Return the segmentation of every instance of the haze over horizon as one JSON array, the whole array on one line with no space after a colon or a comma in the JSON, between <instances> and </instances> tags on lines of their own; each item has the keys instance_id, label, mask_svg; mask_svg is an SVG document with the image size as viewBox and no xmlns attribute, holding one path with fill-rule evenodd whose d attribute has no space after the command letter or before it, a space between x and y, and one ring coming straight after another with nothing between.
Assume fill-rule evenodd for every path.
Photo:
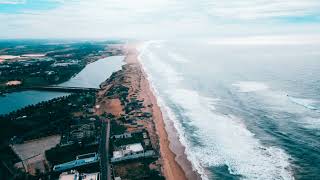
<instances>
[{"instance_id":1,"label":"haze over horizon","mask_svg":"<svg viewBox=\"0 0 320 180\"><path fill-rule=\"evenodd\" d=\"M273 0L269 1L261 0L226 1L190 0L186 1L178 0L139 0L135 1L127 0L92 0L90 1L82 0L0 0L0 27L2 31L0 33L0 38L4 39L11 38L123 38L146 39L188 38L193 37L201 38L224 37L268 36L275 37L281 36L292 37L299 36L299 39L307 39L320 41L320 26L319 22L320 18L320 1L314 0L285 0L281 1ZM307 34L308 38L304 38Z\"/></svg>"},{"instance_id":2,"label":"haze over horizon","mask_svg":"<svg viewBox=\"0 0 320 180\"><path fill-rule=\"evenodd\" d=\"M253 180L299 180L320 179L320 38L320 0L22 0L0 0L0 120L1 134L0 179L59 179L69 178L80 179L92 177L103 180L119 179L180 180L192 179Z\"/></svg>"}]
</instances>

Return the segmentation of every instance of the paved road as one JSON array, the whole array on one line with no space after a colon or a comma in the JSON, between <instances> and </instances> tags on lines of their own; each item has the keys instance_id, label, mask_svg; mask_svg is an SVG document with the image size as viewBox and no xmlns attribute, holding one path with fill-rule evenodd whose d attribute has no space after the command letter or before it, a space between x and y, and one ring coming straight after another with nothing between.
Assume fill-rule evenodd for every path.
<instances>
[{"instance_id":1,"label":"paved road","mask_svg":"<svg viewBox=\"0 0 320 180\"><path fill-rule=\"evenodd\" d=\"M103 120L102 123L101 140L100 147L101 159L100 163L101 169L101 180L111 180L111 173L109 159L109 148L110 130L110 121L108 120Z\"/></svg>"}]
</instances>

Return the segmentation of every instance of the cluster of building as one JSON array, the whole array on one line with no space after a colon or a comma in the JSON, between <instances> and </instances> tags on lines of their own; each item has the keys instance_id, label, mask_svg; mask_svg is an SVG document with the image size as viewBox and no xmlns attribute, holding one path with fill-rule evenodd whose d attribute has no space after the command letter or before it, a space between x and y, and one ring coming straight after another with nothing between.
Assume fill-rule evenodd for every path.
<instances>
[{"instance_id":1,"label":"cluster of building","mask_svg":"<svg viewBox=\"0 0 320 180\"><path fill-rule=\"evenodd\" d=\"M108 90L97 97L98 101L102 104L109 100L118 99L122 107L122 111L120 114L114 113L115 117L111 121L111 134L114 135L110 137L110 159L114 180L127 179L132 179L133 176L136 179L164 179L161 174L161 163L158 150L158 138L155 131L155 126L152 119L153 116L149 108L152 107L152 104L146 105L139 95L140 79L141 78L134 67L129 65L124 65L121 71L112 74L105 82L100 85L102 89L106 88Z\"/></svg>"},{"instance_id":2,"label":"cluster of building","mask_svg":"<svg viewBox=\"0 0 320 180\"><path fill-rule=\"evenodd\" d=\"M123 179L124 174L120 173L119 169L129 167L133 164L140 164L144 161L148 159L157 159L158 157L157 153L152 147L149 136L148 132L145 129L128 132L124 132L126 133L111 136L110 140L111 140L112 153L112 157L110 159L111 164L114 169L113 174L114 179L119 180Z\"/></svg>"},{"instance_id":3,"label":"cluster of building","mask_svg":"<svg viewBox=\"0 0 320 180\"><path fill-rule=\"evenodd\" d=\"M0 61L0 74L1 76L0 81L0 85L3 84L7 86L15 86L20 85L25 83L23 82L31 82L30 80L28 81L25 79L39 78L43 81L54 82L59 81L60 77L59 73L60 74L64 74L63 70L69 66L75 66L80 67L80 62L66 59L67 60L58 61L50 57L46 57L45 55L28 55L23 56L19 56L9 57L12 59L4 60ZM19 84L15 83L19 81ZM8 56L4 58L9 58Z\"/></svg>"},{"instance_id":4,"label":"cluster of building","mask_svg":"<svg viewBox=\"0 0 320 180\"><path fill-rule=\"evenodd\" d=\"M84 123L82 123L74 125L71 125L69 131L62 135L62 140L61 138L60 146L67 146L72 145L76 143L87 145L97 145L99 142L99 133L100 133L98 128L94 121L97 119L93 118L90 118L90 120L88 120L92 122Z\"/></svg>"},{"instance_id":5,"label":"cluster of building","mask_svg":"<svg viewBox=\"0 0 320 180\"><path fill-rule=\"evenodd\" d=\"M41 128L29 128L31 133L25 133L29 136L14 136L10 142L11 150L17 155L17 159L12 166L25 177L66 180L70 179L77 180L96 180L100 179L101 164L101 157L105 157L101 150L101 123L99 118L96 114L93 106L96 102L94 97L93 103L83 92L80 97L74 101L58 102L56 106L49 106L45 103L36 107L45 109L35 113L19 115L16 119L21 121L27 118L32 119L32 114L43 114L50 118L45 118L38 116L42 119L52 119L51 122L43 121L40 126L36 123L30 123L31 125L35 124ZM29 47L25 49L11 49L1 54L14 54L12 55L0 55L0 93L6 93L10 92L21 87L29 87L60 83L77 73L88 63L109 56L122 54L123 52L117 48L104 48L104 44L92 44L86 43L83 45L73 45L62 47L41 47L41 52L48 52L45 54L23 54L31 52L38 52L36 48ZM128 144L129 150L122 153L122 156L129 157L128 152L140 155L145 152L144 143L133 145ZM117 162L123 161L120 156ZM55 103L55 99L47 103ZM88 95L92 97L96 95ZM62 109L65 111L58 111Z\"/></svg>"},{"instance_id":6,"label":"cluster of building","mask_svg":"<svg viewBox=\"0 0 320 180\"><path fill-rule=\"evenodd\" d=\"M47 55L45 54L23 54L21 55L0 55L0 60L3 62L7 60L13 60L17 61L28 60L32 58L39 58L44 57Z\"/></svg>"},{"instance_id":7,"label":"cluster of building","mask_svg":"<svg viewBox=\"0 0 320 180\"><path fill-rule=\"evenodd\" d=\"M29 57L27 58L22 58L24 59L17 58L19 59L4 60L0 63L0 70L1 74L6 75L7 75L21 71L23 71L27 72L26 69L31 68L33 68L33 71L30 71L30 75L38 73L36 72L38 71L34 71L35 67L38 67L39 71L39 73L41 72L41 68L46 68L47 64L49 64L53 63L53 59L48 57L32 57L34 58Z\"/></svg>"},{"instance_id":8,"label":"cluster of building","mask_svg":"<svg viewBox=\"0 0 320 180\"><path fill-rule=\"evenodd\" d=\"M72 124L67 132L63 133L59 146L60 148L67 149L70 147L79 147L79 149L76 149L72 152L65 152L67 153L78 154L73 160L54 165L52 169L52 173L59 174L59 180L70 180L68 179L77 180L96 180L100 179L100 156L99 152L100 136L100 124L95 117L88 117L85 119L78 120ZM83 152L89 150L87 149L91 149L89 153L81 154Z\"/></svg>"},{"instance_id":9,"label":"cluster of building","mask_svg":"<svg viewBox=\"0 0 320 180\"><path fill-rule=\"evenodd\" d=\"M121 134L112 135L110 138L111 155L109 161L112 167L116 169L122 168L123 164L140 163L149 158L157 159L158 155L152 146L148 132L144 129L138 129L134 131L127 131ZM89 177L96 179L100 179L100 172L98 171L90 173L82 170L96 166L99 170L101 163L101 158L98 152L99 151L90 153L77 155L74 160L54 165L52 169L53 172L59 174L59 180L76 179L83 180ZM88 146L99 145L100 140L99 136L100 130L95 124L93 118L89 118L89 122L76 124L70 126L70 131L62 136L60 146L63 147L71 146L75 144L80 144L83 146ZM121 180L123 178L121 173L113 169L112 174L113 179Z\"/></svg>"},{"instance_id":10,"label":"cluster of building","mask_svg":"<svg viewBox=\"0 0 320 180\"><path fill-rule=\"evenodd\" d=\"M67 62L57 62L51 65L51 67L65 67L75 65L77 65L81 62L74 60Z\"/></svg>"},{"instance_id":11,"label":"cluster of building","mask_svg":"<svg viewBox=\"0 0 320 180\"><path fill-rule=\"evenodd\" d=\"M75 170L71 171L62 173L59 177L59 180L100 180L100 173L79 173L78 171Z\"/></svg>"},{"instance_id":12,"label":"cluster of building","mask_svg":"<svg viewBox=\"0 0 320 180\"><path fill-rule=\"evenodd\" d=\"M130 144L119 147L120 148L114 151L113 152L113 157L111 158L111 162L114 163L123 161L128 160L136 159L141 158L146 158L156 156L155 151L151 150L147 150L145 151L141 143L136 143L134 144Z\"/></svg>"}]
</instances>

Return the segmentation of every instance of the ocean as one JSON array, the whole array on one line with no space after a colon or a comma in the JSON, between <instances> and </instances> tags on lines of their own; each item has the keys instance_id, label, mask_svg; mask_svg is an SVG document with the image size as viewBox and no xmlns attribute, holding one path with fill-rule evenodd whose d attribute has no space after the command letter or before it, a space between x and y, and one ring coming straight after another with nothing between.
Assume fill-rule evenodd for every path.
<instances>
[{"instance_id":1,"label":"ocean","mask_svg":"<svg viewBox=\"0 0 320 180\"><path fill-rule=\"evenodd\" d=\"M185 154L195 170L200 174L203 179L320 179L320 55L320 45L286 44L270 44L250 45L209 43L203 40L199 41L154 41L146 43L140 48L140 60L147 74L159 104L166 118L172 122L177 131L180 142L186 147Z\"/></svg>"}]
</instances>

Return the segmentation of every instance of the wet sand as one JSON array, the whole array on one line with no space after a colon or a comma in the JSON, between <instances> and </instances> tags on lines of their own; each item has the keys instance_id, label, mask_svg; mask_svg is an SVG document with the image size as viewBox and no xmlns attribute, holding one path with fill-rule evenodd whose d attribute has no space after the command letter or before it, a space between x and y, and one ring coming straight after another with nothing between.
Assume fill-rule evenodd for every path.
<instances>
[{"instance_id":1,"label":"wet sand","mask_svg":"<svg viewBox=\"0 0 320 180\"><path fill-rule=\"evenodd\" d=\"M147 79L147 75L144 73L143 69L140 64L138 58L139 53L136 48L136 45L128 45L125 47L126 53L126 58L125 60L128 65L133 66L138 70L135 72L140 74L139 92L138 93L139 99L143 100L147 111L151 112L153 115L153 120L160 147L161 161L162 171L167 180L171 180L200 179L200 176L194 171L193 171L191 163L187 159L184 148L177 137L177 133L171 121L167 121L165 122L160 108L157 103L156 97L154 95Z\"/></svg>"}]
</instances>

